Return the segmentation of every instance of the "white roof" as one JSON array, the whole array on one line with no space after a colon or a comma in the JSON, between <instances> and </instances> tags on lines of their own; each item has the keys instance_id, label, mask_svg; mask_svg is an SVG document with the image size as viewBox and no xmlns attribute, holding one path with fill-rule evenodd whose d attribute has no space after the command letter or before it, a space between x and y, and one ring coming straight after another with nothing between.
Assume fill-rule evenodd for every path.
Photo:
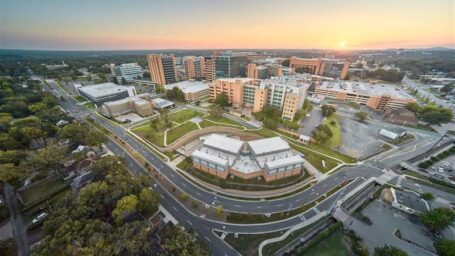
<instances>
[{"instance_id":1,"label":"white roof","mask_svg":"<svg viewBox=\"0 0 455 256\"><path fill-rule=\"evenodd\" d=\"M238 80L242 82L243 83L255 80L256 79L250 78L244 78L241 77L237 78L219 78L215 80L230 82L236 82Z\"/></svg>"},{"instance_id":2,"label":"white roof","mask_svg":"<svg viewBox=\"0 0 455 256\"><path fill-rule=\"evenodd\" d=\"M213 134L209 136L204 140L204 145L210 147L215 148L228 152L235 154L237 154L240 150L244 143L244 142L239 140L220 135L216 134Z\"/></svg>"},{"instance_id":3,"label":"white roof","mask_svg":"<svg viewBox=\"0 0 455 256\"><path fill-rule=\"evenodd\" d=\"M82 91L92 97L96 98L108 95L111 95L116 94L120 92L127 91L128 87L129 89L130 87L118 85L111 82L107 82L109 83L104 83L79 87L78 90Z\"/></svg>"},{"instance_id":4,"label":"white roof","mask_svg":"<svg viewBox=\"0 0 455 256\"><path fill-rule=\"evenodd\" d=\"M258 140L250 141L248 143L252 151L257 155L265 154L266 153L271 153L290 149L288 143L281 138L279 137L274 137L270 138L262 139Z\"/></svg>"},{"instance_id":5,"label":"white roof","mask_svg":"<svg viewBox=\"0 0 455 256\"><path fill-rule=\"evenodd\" d=\"M294 155L294 156L286 158L284 158L268 162L265 163L266 166L270 169L279 168L285 166L291 165L292 164L303 163L303 158L299 155Z\"/></svg>"},{"instance_id":6,"label":"white roof","mask_svg":"<svg viewBox=\"0 0 455 256\"><path fill-rule=\"evenodd\" d=\"M193 158L194 157L196 157L203 160L223 166L226 166L228 162L228 160L220 158L216 156L209 154L206 153L199 150L197 150L192 153Z\"/></svg>"},{"instance_id":7,"label":"white roof","mask_svg":"<svg viewBox=\"0 0 455 256\"><path fill-rule=\"evenodd\" d=\"M207 83L202 82L198 81L183 81L179 82L170 84L167 84L164 86L166 90L170 90L174 88L174 87L178 87L184 93L193 93L198 92L209 89L209 84Z\"/></svg>"}]
</instances>

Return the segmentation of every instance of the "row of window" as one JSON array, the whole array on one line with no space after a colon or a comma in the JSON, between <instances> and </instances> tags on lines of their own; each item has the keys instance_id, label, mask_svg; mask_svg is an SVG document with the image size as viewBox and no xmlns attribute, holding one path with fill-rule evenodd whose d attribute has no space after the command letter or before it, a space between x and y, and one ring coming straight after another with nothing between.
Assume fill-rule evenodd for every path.
<instances>
[{"instance_id":1,"label":"row of window","mask_svg":"<svg viewBox=\"0 0 455 256\"><path fill-rule=\"evenodd\" d=\"M224 172L225 170L225 168L219 165L217 165L213 163L207 161L194 157L193 158L193 162L198 163L205 166L210 168L215 169L218 171L220 171Z\"/></svg>"},{"instance_id":2,"label":"row of window","mask_svg":"<svg viewBox=\"0 0 455 256\"><path fill-rule=\"evenodd\" d=\"M295 169L301 168L303 164L301 163L297 163L299 164L290 165L278 168L276 168L268 170L269 175L270 174L273 174L278 173Z\"/></svg>"}]
</instances>

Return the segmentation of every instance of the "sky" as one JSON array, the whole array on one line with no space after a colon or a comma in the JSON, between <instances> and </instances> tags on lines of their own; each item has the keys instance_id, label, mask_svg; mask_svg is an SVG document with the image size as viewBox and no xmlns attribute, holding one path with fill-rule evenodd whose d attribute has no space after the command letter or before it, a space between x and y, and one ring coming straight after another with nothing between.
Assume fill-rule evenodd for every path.
<instances>
[{"instance_id":1,"label":"sky","mask_svg":"<svg viewBox=\"0 0 455 256\"><path fill-rule=\"evenodd\" d=\"M189 49L255 48L270 49L361 49L455 47L455 0L319 0L315 1L297 0L166 0L159 1L149 0L0 0L0 49L79 50L118 50Z\"/></svg>"}]
</instances>

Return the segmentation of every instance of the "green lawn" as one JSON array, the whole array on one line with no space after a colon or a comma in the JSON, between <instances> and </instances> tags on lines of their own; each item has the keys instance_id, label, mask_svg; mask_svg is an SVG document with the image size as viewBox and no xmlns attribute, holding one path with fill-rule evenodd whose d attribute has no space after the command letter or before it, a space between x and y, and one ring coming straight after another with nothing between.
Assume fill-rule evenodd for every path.
<instances>
[{"instance_id":1,"label":"green lawn","mask_svg":"<svg viewBox=\"0 0 455 256\"><path fill-rule=\"evenodd\" d=\"M341 230L336 230L327 237L321 240L315 244L306 249L301 251L297 250L297 252L295 255L301 256L305 255L306 256L334 256L332 255L341 256L351 256L353 255L349 250L344 241L344 235Z\"/></svg>"},{"instance_id":2,"label":"green lawn","mask_svg":"<svg viewBox=\"0 0 455 256\"><path fill-rule=\"evenodd\" d=\"M182 170L186 170L192 166L192 159L188 157L183 160L183 161L178 164L177 163L177 167L181 169Z\"/></svg>"},{"instance_id":3,"label":"green lawn","mask_svg":"<svg viewBox=\"0 0 455 256\"><path fill-rule=\"evenodd\" d=\"M225 241L233 247L242 255L248 256L253 255L258 255L258 248L260 243L265 240L271 238L277 237L281 235L284 231L280 231L276 232L250 235L248 234L239 234L237 239L234 236L234 234L229 234L225 237Z\"/></svg>"},{"instance_id":4,"label":"green lawn","mask_svg":"<svg viewBox=\"0 0 455 256\"><path fill-rule=\"evenodd\" d=\"M69 184L64 182L62 178L58 176L55 176L41 183L35 185L33 184L29 187L20 193L25 207L28 208L43 201L48 199L57 193L63 190L69 186Z\"/></svg>"},{"instance_id":5,"label":"green lawn","mask_svg":"<svg viewBox=\"0 0 455 256\"><path fill-rule=\"evenodd\" d=\"M168 146L170 144L190 131L199 129L197 125L195 123L191 122L187 122L187 123L181 125L174 128L173 128L167 132L167 142Z\"/></svg>"},{"instance_id":6,"label":"green lawn","mask_svg":"<svg viewBox=\"0 0 455 256\"><path fill-rule=\"evenodd\" d=\"M241 125L240 125L236 122L231 120L224 117L219 117L207 116L205 119L215 122L231 125L233 125L241 127Z\"/></svg>"},{"instance_id":7,"label":"green lawn","mask_svg":"<svg viewBox=\"0 0 455 256\"><path fill-rule=\"evenodd\" d=\"M329 140L324 143L324 145L331 148L335 148L341 145L342 141L341 126L340 128L339 122L338 115L334 114L324 119L323 124L327 125L331 130L333 134L333 135ZM330 123L335 122L334 126Z\"/></svg>"},{"instance_id":8,"label":"green lawn","mask_svg":"<svg viewBox=\"0 0 455 256\"><path fill-rule=\"evenodd\" d=\"M83 104L83 106L89 109L95 109L96 108L95 104L94 104L91 102L87 102Z\"/></svg>"},{"instance_id":9,"label":"green lawn","mask_svg":"<svg viewBox=\"0 0 455 256\"><path fill-rule=\"evenodd\" d=\"M140 137L145 139L158 146L164 146L164 132L160 132L156 131L148 124L145 125L133 128L132 131Z\"/></svg>"},{"instance_id":10,"label":"green lawn","mask_svg":"<svg viewBox=\"0 0 455 256\"><path fill-rule=\"evenodd\" d=\"M179 111L169 114L169 120L173 122L182 123L193 118L197 116L202 116L205 114L203 113L188 109L184 109L184 110Z\"/></svg>"},{"instance_id":11,"label":"green lawn","mask_svg":"<svg viewBox=\"0 0 455 256\"><path fill-rule=\"evenodd\" d=\"M87 101L85 98L79 95L75 96L74 95L74 99L79 102L83 102Z\"/></svg>"}]
</instances>

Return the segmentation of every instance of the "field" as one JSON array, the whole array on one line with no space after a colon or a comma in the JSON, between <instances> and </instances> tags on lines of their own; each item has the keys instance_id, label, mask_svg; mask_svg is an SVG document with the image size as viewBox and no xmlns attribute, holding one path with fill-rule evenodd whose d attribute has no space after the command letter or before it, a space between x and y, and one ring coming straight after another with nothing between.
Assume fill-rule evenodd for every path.
<instances>
[{"instance_id":1,"label":"field","mask_svg":"<svg viewBox=\"0 0 455 256\"><path fill-rule=\"evenodd\" d=\"M351 256L353 255L349 250L344 241L344 235L341 230L336 230L327 237L321 240L315 244L306 249L302 251L298 251L295 255L301 256L305 255L306 256L330 256L334 255L341 256Z\"/></svg>"}]
</instances>

